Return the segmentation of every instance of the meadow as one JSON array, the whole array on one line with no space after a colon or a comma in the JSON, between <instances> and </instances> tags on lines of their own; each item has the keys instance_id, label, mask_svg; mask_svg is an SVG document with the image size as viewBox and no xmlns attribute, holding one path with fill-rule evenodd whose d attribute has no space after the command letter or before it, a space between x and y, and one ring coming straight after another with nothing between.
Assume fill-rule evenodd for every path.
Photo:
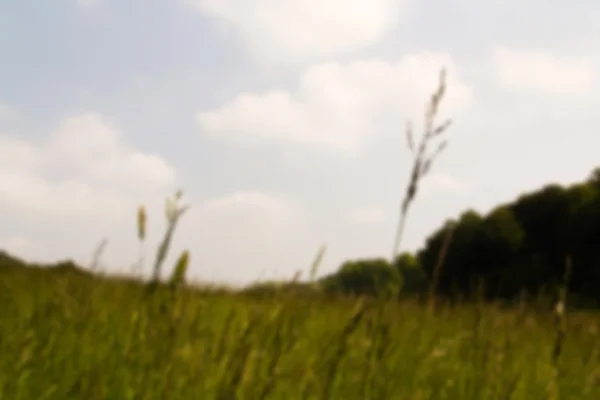
<instances>
[{"instance_id":1,"label":"meadow","mask_svg":"<svg viewBox=\"0 0 600 400\"><path fill-rule=\"evenodd\" d=\"M134 280L95 277L73 271L41 270L26 267L12 268L0 265L0 394L2 399L289 399L600 399L600 314L570 312L563 321L566 325L559 355L554 354L559 331L553 311L542 312L525 305L508 307L480 302L458 305L441 305L433 310L414 301L381 300L312 294L272 293L267 295L203 288L171 288L165 285L153 289Z\"/></svg>"}]
</instances>

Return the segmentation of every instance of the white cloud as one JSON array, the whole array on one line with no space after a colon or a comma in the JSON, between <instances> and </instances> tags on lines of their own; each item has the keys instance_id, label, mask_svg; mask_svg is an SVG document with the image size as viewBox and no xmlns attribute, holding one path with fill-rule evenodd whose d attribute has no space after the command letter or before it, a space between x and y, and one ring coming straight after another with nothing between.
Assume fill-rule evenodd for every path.
<instances>
[{"instance_id":1,"label":"white cloud","mask_svg":"<svg viewBox=\"0 0 600 400\"><path fill-rule=\"evenodd\" d=\"M300 222L300 210L291 200L258 191L240 191L227 196L215 198L208 201L203 205L203 218L219 220L224 224L232 226L225 226L217 224L224 228L223 233L230 235L239 233L239 228L248 229L253 235L259 233L260 228L269 230L268 227L283 226ZM273 239L278 239L278 235L274 235Z\"/></svg>"},{"instance_id":2,"label":"white cloud","mask_svg":"<svg viewBox=\"0 0 600 400\"><path fill-rule=\"evenodd\" d=\"M32 167L36 164L39 155L36 148L29 143L12 136L0 134L0 166L2 169L11 168L26 168L28 169Z\"/></svg>"},{"instance_id":3,"label":"white cloud","mask_svg":"<svg viewBox=\"0 0 600 400\"><path fill-rule=\"evenodd\" d=\"M33 253L40 253L39 247L32 241L24 237L20 236L11 236L7 237L0 237L0 251L5 251L12 255L15 255L19 257L27 256ZM34 261L30 258L27 258L26 261Z\"/></svg>"},{"instance_id":4,"label":"white cloud","mask_svg":"<svg viewBox=\"0 0 600 400\"><path fill-rule=\"evenodd\" d=\"M592 90L598 67L592 58L560 56L544 50L517 50L501 46L496 48L492 56L492 62L495 75L500 84L512 90L520 90L552 94L580 95L588 93Z\"/></svg>"},{"instance_id":5,"label":"white cloud","mask_svg":"<svg viewBox=\"0 0 600 400\"><path fill-rule=\"evenodd\" d=\"M258 211L259 215L266 212L270 216L280 219L288 219L296 216L292 210L293 208L286 199L257 191L239 191L228 196L212 199L205 204L205 209L213 214L230 213L232 209L244 212L250 210Z\"/></svg>"},{"instance_id":6,"label":"white cloud","mask_svg":"<svg viewBox=\"0 0 600 400\"><path fill-rule=\"evenodd\" d=\"M377 133L383 127L403 126L406 118L420 118L426 101L437 85L440 69L445 66L448 70L447 85L447 96L442 105L442 110L453 115L470 104L471 98L471 89L458 79L454 63L449 55L427 52L405 56L398 63L389 63L378 60L350 62L346 64L332 63L319 64L308 69L303 75L296 91L275 90L260 94L242 94L218 109L198 112L196 118L203 133L212 136L220 136L246 142L258 139L269 139L316 145L352 153L358 151L364 138Z\"/></svg>"},{"instance_id":7,"label":"white cloud","mask_svg":"<svg viewBox=\"0 0 600 400\"><path fill-rule=\"evenodd\" d=\"M237 31L259 57L271 60L297 60L358 50L376 42L399 20L404 0L213 0L187 0L202 12L223 22Z\"/></svg>"},{"instance_id":8,"label":"white cloud","mask_svg":"<svg viewBox=\"0 0 600 400\"><path fill-rule=\"evenodd\" d=\"M45 216L65 218L74 218L87 220L96 218L101 219L120 216L126 205L120 193L111 188L98 188L83 182L69 180L57 182L49 182L42 178L28 173L10 172L1 172L0 177L0 206L8 207L17 209L24 213Z\"/></svg>"},{"instance_id":9,"label":"white cloud","mask_svg":"<svg viewBox=\"0 0 600 400\"><path fill-rule=\"evenodd\" d=\"M131 205L127 202L136 196L153 193L171 186L175 178L173 168L160 157L135 150L122 140L122 134L98 114L90 113L63 119L47 141L28 142L8 135L0 136L0 207L13 209L22 213L61 218L72 217L78 219L102 219L116 215Z\"/></svg>"},{"instance_id":10,"label":"white cloud","mask_svg":"<svg viewBox=\"0 0 600 400\"><path fill-rule=\"evenodd\" d=\"M64 119L59 125L54 135L50 148L55 157L54 161L58 163L64 160L71 165L77 165L79 173L85 175L90 180L104 184L109 183L120 187L144 189L168 186L174 179L174 169L162 158L154 154L147 154L134 149L124 142L122 133L104 118L94 113L89 113Z\"/></svg>"},{"instance_id":11,"label":"white cloud","mask_svg":"<svg viewBox=\"0 0 600 400\"><path fill-rule=\"evenodd\" d=\"M467 193L472 185L465 180L444 172L432 172L431 175L428 175L423 178L422 189L425 194L452 194L461 195Z\"/></svg>"},{"instance_id":12,"label":"white cloud","mask_svg":"<svg viewBox=\"0 0 600 400\"><path fill-rule=\"evenodd\" d=\"M189 215L184 217L181 229L176 235L180 239L181 246L191 248L196 270L194 274L209 280L236 282L249 282L259 278L259 273L262 269L268 275L289 271L298 252L302 250L307 236L305 218L300 207L291 200L282 196L256 191L240 191L212 199L200 204L192 204Z\"/></svg>"},{"instance_id":13,"label":"white cloud","mask_svg":"<svg viewBox=\"0 0 600 400\"><path fill-rule=\"evenodd\" d=\"M376 223L380 223L385 221L386 216L384 212L381 208L377 207L367 207L365 208L360 208L353 210L349 213L349 217L352 221L360 223L372 224Z\"/></svg>"},{"instance_id":14,"label":"white cloud","mask_svg":"<svg viewBox=\"0 0 600 400\"><path fill-rule=\"evenodd\" d=\"M139 255L135 227L135 211L140 202L148 209L148 225L146 241L144 275L149 274L158 243L162 238L166 224L164 213L164 198L173 193L175 176L174 168L160 157L139 151L126 142L122 133L105 118L93 112L62 119L46 140L26 141L13 136L0 135L0 220L9 222L0 227L0 249L7 250L27 260L48 261L71 258L84 265L88 263L99 240L107 237L108 245L100 263L111 273L129 273ZM168 275L176 258L184 248L192 252L190 276L208 281L244 283L260 278L260 271L264 269L266 278L286 274L306 242L305 218L299 206L283 196L255 191L240 191L202 201L192 195L187 201L192 205L181 221L163 272Z\"/></svg>"}]
</instances>

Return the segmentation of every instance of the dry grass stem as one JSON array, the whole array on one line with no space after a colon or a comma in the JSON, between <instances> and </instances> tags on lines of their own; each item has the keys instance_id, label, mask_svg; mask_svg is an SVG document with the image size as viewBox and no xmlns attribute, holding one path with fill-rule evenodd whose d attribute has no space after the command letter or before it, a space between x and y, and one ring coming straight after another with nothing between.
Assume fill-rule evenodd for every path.
<instances>
[{"instance_id":1,"label":"dry grass stem","mask_svg":"<svg viewBox=\"0 0 600 400\"><path fill-rule=\"evenodd\" d=\"M433 163L447 145L447 141L442 141L430 155L428 152L428 147L431 141L445 132L451 126L451 121L447 120L439 125L434 124L438 113L440 104L446 90L446 72L443 68L440 73L438 89L432 94L430 101L427 103L424 118L424 131L422 135L417 148L415 150L412 125L409 121L407 125L406 134L408 147L414 157L414 161L409 180L403 200L400 206L400 213L391 256L391 261L394 261L400 249L401 242L409 208L417 193L419 184L421 180L431 169Z\"/></svg>"}]
</instances>

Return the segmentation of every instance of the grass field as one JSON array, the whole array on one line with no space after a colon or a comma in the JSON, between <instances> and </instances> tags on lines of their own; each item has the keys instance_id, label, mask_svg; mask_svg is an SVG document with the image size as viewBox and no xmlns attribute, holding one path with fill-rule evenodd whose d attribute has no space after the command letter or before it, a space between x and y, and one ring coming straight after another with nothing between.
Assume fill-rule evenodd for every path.
<instances>
[{"instance_id":1,"label":"grass field","mask_svg":"<svg viewBox=\"0 0 600 400\"><path fill-rule=\"evenodd\" d=\"M475 304L441 308L434 313L412 302L378 302L347 298L328 298L318 295L300 297L284 293L266 298L219 291L162 288L151 294L139 283L95 278L70 272L54 273L36 270L0 268L0 398L9 400L30 399L286 399L523 399L600 399L600 315L569 313L564 345L556 363L552 356L557 334L553 314Z\"/></svg>"}]
</instances>

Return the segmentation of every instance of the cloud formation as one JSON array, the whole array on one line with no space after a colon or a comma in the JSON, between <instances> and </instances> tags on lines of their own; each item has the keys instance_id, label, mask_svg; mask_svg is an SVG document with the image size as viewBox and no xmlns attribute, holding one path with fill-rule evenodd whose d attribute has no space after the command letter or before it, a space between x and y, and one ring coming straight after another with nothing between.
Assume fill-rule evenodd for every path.
<instances>
[{"instance_id":1,"label":"cloud formation","mask_svg":"<svg viewBox=\"0 0 600 400\"><path fill-rule=\"evenodd\" d=\"M97 113L91 112L63 118L45 140L25 140L15 135L0 135L0 218L14 218L37 227L48 225L54 231L53 236L22 235L15 231L0 231L0 247L31 260L53 260L73 257L77 262L88 263L95 244L104 237L109 241L103 261L109 272L129 273L138 256L135 229L135 210L142 203L148 208L148 246L145 250L146 263L145 274L149 274L156 248L163 235L166 224L164 217L164 198L173 194L177 180L177 169L161 156L138 150L126 140L123 132L107 118ZM181 220L165 270L168 275L175 258L184 247L190 249L195 262L190 273L191 277L230 283L248 282L259 278L256 268L243 272L243 265L258 262L273 275L278 266L287 264L293 251L289 246L307 237L302 235L304 224L300 207L285 197L256 191L240 191L204 199L193 196L187 200L191 205L190 211Z\"/></svg>"},{"instance_id":2,"label":"cloud formation","mask_svg":"<svg viewBox=\"0 0 600 400\"><path fill-rule=\"evenodd\" d=\"M296 89L292 91L274 90L264 93L247 93L238 95L230 102L217 109L197 112L196 118L202 132L207 135L245 142L257 140L271 140L317 146L348 153L355 153L360 150L364 139L392 127L403 126L407 118L420 118L426 101L435 87L441 68L446 67L448 71L447 82L448 94L442 105L442 110L453 115L469 105L472 97L471 88L457 76L457 67L450 56L442 53L423 52L404 57L396 63L375 60L355 61L347 63L334 62L315 65L304 72Z\"/></svg>"},{"instance_id":3,"label":"cloud formation","mask_svg":"<svg viewBox=\"0 0 600 400\"><path fill-rule=\"evenodd\" d=\"M362 49L374 43L399 21L403 7L404 0L211 0L188 0L188 2L204 13L220 21L236 31L257 57L273 61L298 61L323 56L347 53Z\"/></svg>"},{"instance_id":4,"label":"cloud formation","mask_svg":"<svg viewBox=\"0 0 600 400\"><path fill-rule=\"evenodd\" d=\"M494 51L492 57L492 66L494 75L499 83L510 90L556 95L579 95L588 94L593 88L597 75L597 66L592 58L557 55L549 51L536 49L532 50L514 49L504 46L497 46Z\"/></svg>"},{"instance_id":5,"label":"cloud formation","mask_svg":"<svg viewBox=\"0 0 600 400\"><path fill-rule=\"evenodd\" d=\"M308 235L306 219L301 207L292 200L280 195L256 190L235 192L207 200L193 205L178 235L178 242L183 246L194 248L193 256L196 269L194 275L213 281L236 283L247 283L261 278L260 273L266 277L281 276L293 266L293 261L304 248Z\"/></svg>"},{"instance_id":6,"label":"cloud formation","mask_svg":"<svg viewBox=\"0 0 600 400\"><path fill-rule=\"evenodd\" d=\"M349 214L349 219L353 222L364 224L374 224L383 222L386 218L385 212L380 208L376 206L369 207L365 207L359 208L352 210Z\"/></svg>"},{"instance_id":7,"label":"cloud formation","mask_svg":"<svg viewBox=\"0 0 600 400\"><path fill-rule=\"evenodd\" d=\"M25 214L34 213L41 217L88 218L103 218L125 210L134 198L139 195L155 193L174 185L175 172L172 166L158 155L144 153L134 149L125 142L120 131L99 114L86 113L61 120L47 141L27 141L11 135L0 135L0 205Z\"/></svg>"}]
</instances>

